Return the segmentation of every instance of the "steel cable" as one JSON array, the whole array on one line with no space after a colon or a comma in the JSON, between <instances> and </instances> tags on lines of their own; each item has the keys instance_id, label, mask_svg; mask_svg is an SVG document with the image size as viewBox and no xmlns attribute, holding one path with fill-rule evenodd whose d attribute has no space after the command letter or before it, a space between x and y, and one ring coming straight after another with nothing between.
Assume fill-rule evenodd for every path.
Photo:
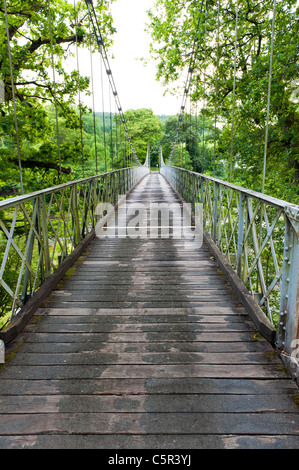
<instances>
[{"instance_id":1,"label":"steel cable","mask_svg":"<svg viewBox=\"0 0 299 470\"><path fill-rule=\"evenodd\" d=\"M86 5L89 13L89 17L93 27L94 32L102 59L105 67L111 89L115 99L117 106L118 111L120 115L122 124L123 124L125 135L127 138L130 146L131 146L134 158L137 164L141 165L130 138L128 130L126 124L125 118L116 87L105 46L100 28L92 0L85 0Z\"/></svg>"},{"instance_id":2,"label":"steel cable","mask_svg":"<svg viewBox=\"0 0 299 470\"><path fill-rule=\"evenodd\" d=\"M54 98L55 107L56 127L56 134L59 163L60 183L62 183L62 171L61 156L60 141L59 124L58 119L57 100L56 85L55 68L54 61L53 40L52 15L51 13L50 4L50 0L48 0L48 8L49 20L50 36L51 56L52 68L53 76Z\"/></svg>"},{"instance_id":3,"label":"steel cable","mask_svg":"<svg viewBox=\"0 0 299 470\"><path fill-rule=\"evenodd\" d=\"M191 56L188 69L182 100L181 108L180 109L177 124L176 133L173 141L172 148L170 155L166 164L168 165L171 161L173 154L175 146L177 142L180 129L183 118L186 102L189 92L193 74L199 50L200 44L198 38L198 34L201 18L203 8L203 4L204 0L202 0L198 19L196 29L195 37L193 43Z\"/></svg>"},{"instance_id":4,"label":"steel cable","mask_svg":"<svg viewBox=\"0 0 299 470\"><path fill-rule=\"evenodd\" d=\"M78 36L77 32L78 26L78 20L76 10L76 0L74 0L74 8L75 30L75 37L76 51L77 71L78 77L77 81L78 87L79 112L80 126L80 131L81 149L82 163L83 179L85 176L84 153L83 132L82 116L81 97L80 73L79 63L78 42Z\"/></svg>"},{"instance_id":5,"label":"steel cable","mask_svg":"<svg viewBox=\"0 0 299 470\"><path fill-rule=\"evenodd\" d=\"M269 70L268 93L267 104L266 127L265 133L264 154L263 166L262 189L262 193L264 192L266 176L267 149L268 145L268 141L269 119L270 109L271 87L272 78L273 58L274 41L275 33L275 26L276 4L276 0L273 0L273 7L272 28L271 35L270 58Z\"/></svg>"},{"instance_id":6,"label":"steel cable","mask_svg":"<svg viewBox=\"0 0 299 470\"><path fill-rule=\"evenodd\" d=\"M15 128L16 132L16 138L18 158L19 171L20 179L21 193L24 194L23 178L22 171L21 156L19 136L18 122L17 118L16 105L14 83L13 72L11 52L10 43L10 38L8 21L8 17L6 0L4 0L4 6L5 18L6 28L7 40L8 52L10 72L13 103L14 113Z\"/></svg>"},{"instance_id":7,"label":"steel cable","mask_svg":"<svg viewBox=\"0 0 299 470\"><path fill-rule=\"evenodd\" d=\"M236 79L236 69L237 51L238 29L238 0L236 3L236 8L235 29L235 34L234 55L234 61L233 82L233 93L232 114L232 120L231 139L230 160L230 170L229 179L230 183L232 181L233 167L233 154L234 132L234 128L235 106L235 101Z\"/></svg>"}]
</instances>

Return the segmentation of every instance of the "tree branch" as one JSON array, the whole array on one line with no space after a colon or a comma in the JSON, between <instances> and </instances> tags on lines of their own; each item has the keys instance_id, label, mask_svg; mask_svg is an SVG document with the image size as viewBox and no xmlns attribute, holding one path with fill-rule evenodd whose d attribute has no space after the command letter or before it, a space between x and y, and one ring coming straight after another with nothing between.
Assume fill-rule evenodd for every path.
<instances>
[{"instance_id":1,"label":"tree branch","mask_svg":"<svg viewBox=\"0 0 299 470\"><path fill-rule=\"evenodd\" d=\"M41 37L36 40L32 41L30 47L26 50L30 53L32 53L36 50L43 45L47 45L51 43L50 38L46 38L42 39ZM58 44L64 43L75 42L76 40L76 35L72 35L64 38L62 37L56 37L55 39L55 43ZM83 35L81 36L77 36L77 41L78 43L83 42L84 37Z\"/></svg>"},{"instance_id":2,"label":"tree branch","mask_svg":"<svg viewBox=\"0 0 299 470\"><path fill-rule=\"evenodd\" d=\"M59 171L60 171L60 167L59 165L54 163L55 162L44 162L32 160L21 160L21 164L23 168L43 168L48 170L53 169ZM63 167L61 167L61 172L66 174L70 174L71 172L71 167L67 168ZM16 158L11 158L10 161L15 164L18 165L18 159Z\"/></svg>"}]
</instances>

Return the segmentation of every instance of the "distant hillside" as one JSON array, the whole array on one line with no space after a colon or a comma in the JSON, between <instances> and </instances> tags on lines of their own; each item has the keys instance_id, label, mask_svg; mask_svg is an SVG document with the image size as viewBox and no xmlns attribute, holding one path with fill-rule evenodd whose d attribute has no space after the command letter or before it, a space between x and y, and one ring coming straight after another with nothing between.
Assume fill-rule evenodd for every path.
<instances>
[{"instance_id":1,"label":"distant hillside","mask_svg":"<svg viewBox=\"0 0 299 470\"><path fill-rule=\"evenodd\" d=\"M112 113L110 118L110 114L109 112L105 112L104 114L105 118L105 128L108 133L110 130L110 120L112 116L112 119L115 113ZM157 116L163 125L164 125L168 118L172 116L169 115L157 115ZM95 114L96 116L100 121L101 129L103 126L103 113L101 112L96 112Z\"/></svg>"}]
</instances>

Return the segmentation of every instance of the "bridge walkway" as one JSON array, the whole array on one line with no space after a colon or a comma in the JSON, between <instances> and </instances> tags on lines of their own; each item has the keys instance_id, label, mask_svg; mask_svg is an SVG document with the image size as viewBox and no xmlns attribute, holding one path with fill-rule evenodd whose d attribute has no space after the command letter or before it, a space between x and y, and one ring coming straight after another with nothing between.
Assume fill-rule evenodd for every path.
<instances>
[{"instance_id":1,"label":"bridge walkway","mask_svg":"<svg viewBox=\"0 0 299 470\"><path fill-rule=\"evenodd\" d=\"M299 448L298 389L286 372L271 345L256 332L252 321L227 282L205 244L200 249L183 239L165 238L102 238L95 237L84 254L74 265L17 339L10 346L7 363L0 370L0 448L101 448L118 449ZM156 172L144 178L127 199L128 206L143 203L149 208L150 202L178 202L176 195L163 177Z\"/></svg>"}]
</instances>

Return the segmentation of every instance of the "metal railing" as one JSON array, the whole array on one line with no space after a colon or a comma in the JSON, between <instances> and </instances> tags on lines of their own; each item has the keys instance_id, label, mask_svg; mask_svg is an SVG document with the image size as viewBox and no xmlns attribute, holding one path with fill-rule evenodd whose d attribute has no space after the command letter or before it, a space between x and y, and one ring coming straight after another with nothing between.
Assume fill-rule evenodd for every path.
<instances>
[{"instance_id":1,"label":"metal railing","mask_svg":"<svg viewBox=\"0 0 299 470\"><path fill-rule=\"evenodd\" d=\"M204 175L177 167L164 165L162 158L160 171L183 198L187 202L193 205L198 202L203 203L203 229L212 239L231 266L257 301L260 306L278 331L278 341L277 346L291 353L299 340L299 206Z\"/></svg>"},{"instance_id":2,"label":"metal railing","mask_svg":"<svg viewBox=\"0 0 299 470\"><path fill-rule=\"evenodd\" d=\"M119 196L126 194L149 170L146 166L138 166L118 170L90 177L5 200L0 202L0 302L1 306L0 319L5 317L11 320L26 302L63 261L94 228L97 222L96 209L97 205L102 202L114 204L118 201Z\"/></svg>"}]
</instances>

